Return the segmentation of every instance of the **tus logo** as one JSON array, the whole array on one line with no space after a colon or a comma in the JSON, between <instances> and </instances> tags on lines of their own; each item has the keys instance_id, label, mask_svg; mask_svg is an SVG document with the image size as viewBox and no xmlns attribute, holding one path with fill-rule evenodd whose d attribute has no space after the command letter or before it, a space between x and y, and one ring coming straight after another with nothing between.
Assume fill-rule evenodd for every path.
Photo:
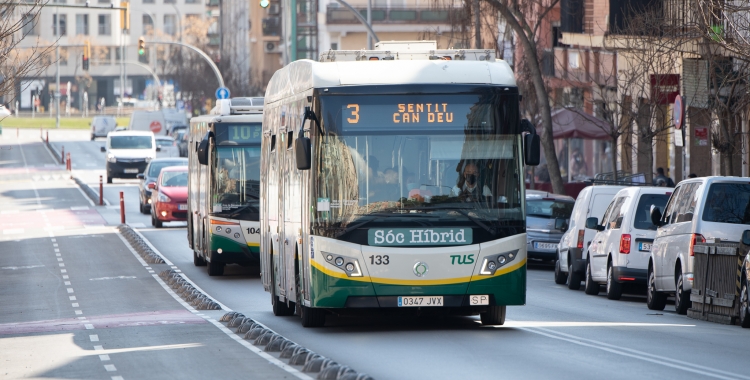
<instances>
[{"instance_id":1,"label":"tus logo","mask_svg":"<svg viewBox=\"0 0 750 380\"><path fill-rule=\"evenodd\" d=\"M458 264L461 265L473 264L475 263L474 254L471 254L467 255L450 255L451 260L451 264L454 265Z\"/></svg>"}]
</instances>

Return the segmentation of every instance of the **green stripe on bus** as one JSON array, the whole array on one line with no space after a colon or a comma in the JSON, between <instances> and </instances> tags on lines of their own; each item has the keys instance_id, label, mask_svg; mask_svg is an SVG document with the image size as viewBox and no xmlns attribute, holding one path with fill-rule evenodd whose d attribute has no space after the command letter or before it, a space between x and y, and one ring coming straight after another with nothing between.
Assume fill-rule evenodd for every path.
<instances>
[{"instance_id":1,"label":"green stripe on bus","mask_svg":"<svg viewBox=\"0 0 750 380\"><path fill-rule=\"evenodd\" d=\"M210 243L211 251L215 251L220 248L224 251L229 252L244 252L243 248L252 250L252 248L225 237L211 233L210 238Z\"/></svg>"}]
</instances>

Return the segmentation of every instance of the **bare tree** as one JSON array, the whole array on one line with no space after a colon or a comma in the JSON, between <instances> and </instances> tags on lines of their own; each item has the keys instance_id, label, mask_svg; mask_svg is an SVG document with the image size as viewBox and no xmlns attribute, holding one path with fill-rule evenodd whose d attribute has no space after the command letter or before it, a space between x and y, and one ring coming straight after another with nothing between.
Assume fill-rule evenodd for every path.
<instances>
[{"instance_id":1,"label":"bare tree","mask_svg":"<svg viewBox=\"0 0 750 380\"><path fill-rule=\"evenodd\" d=\"M50 63L50 53L54 50L54 45L42 45L39 41L33 46L21 48L20 44L23 39L31 39L35 33L41 9L48 2L44 1L21 4L14 0L0 0L0 98L12 94L19 88L21 79L27 77L35 77L45 70Z\"/></svg>"}]
</instances>

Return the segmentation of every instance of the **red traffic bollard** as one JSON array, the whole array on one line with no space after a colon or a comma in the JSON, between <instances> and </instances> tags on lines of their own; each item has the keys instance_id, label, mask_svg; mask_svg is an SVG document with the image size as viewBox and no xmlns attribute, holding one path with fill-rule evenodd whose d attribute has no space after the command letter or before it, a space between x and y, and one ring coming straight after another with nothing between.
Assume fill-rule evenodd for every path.
<instances>
[{"instance_id":1,"label":"red traffic bollard","mask_svg":"<svg viewBox=\"0 0 750 380\"><path fill-rule=\"evenodd\" d=\"M125 215L124 196L124 192L121 191L119 194L120 198L120 208L121 224L125 224L126 218L125 220Z\"/></svg>"},{"instance_id":2,"label":"red traffic bollard","mask_svg":"<svg viewBox=\"0 0 750 380\"><path fill-rule=\"evenodd\" d=\"M100 175L99 180L99 204L100 206L103 205L103 176Z\"/></svg>"},{"instance_id":3,"label":"red traffic bollard","mask_svg":"<svg viewBox=\"0 0 750 380\"><path fill-rule=\"evenodd\" d=\"M46 143L49 144L49 133L47 130L46 135Z\"/></svg>"},{"instance_id":4,"label":"red traffic bollard","mask_svg":"<svg viewBox=\"0 0 750 380\"><path fill-rule=\"evenodd\" d=\"M71 154L69 153L67 153L67 158L66 169L69 171L73 170L72 169L71 158Z\"/></svg>"},{"instance_id":5,"label":"red traffic bollard","mask_svg":"<svg viewBox=\"0 0 750 380\"><path fill-rule=\"evenodd\" d=\"M60 158L61 156L61 164L64 164L65 162L65 155L64 146L60 147L62 148L62 152Z\"/></svg>"}]
</instances>

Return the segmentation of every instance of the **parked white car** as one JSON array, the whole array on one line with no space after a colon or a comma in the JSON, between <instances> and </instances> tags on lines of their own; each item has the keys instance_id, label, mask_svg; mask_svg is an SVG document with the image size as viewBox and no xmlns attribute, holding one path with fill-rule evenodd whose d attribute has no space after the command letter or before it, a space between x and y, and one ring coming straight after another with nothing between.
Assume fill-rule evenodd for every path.
<instances>
[{"instance_id":1,"label":"parked white car","mask_svg":"<svg viewBox=\"0 0 750 380\"><path fill-rule=\"evenodd\" d=\"M693 268L694 260L693 246L697 243L738 243L750 223L750 182L749 178L733 177L704 177L685 180L679 183L668 203L663 214L656 207L651 211L652 222L659 227L652 247L648 271L647 306L653 310L663 310L669 294L675 294L675 310L680 314L686 314L690 306L690 295L694 278Z\"/></svg>"},{"instance_id":2,"label":"parked white car","mask_svg":"<svg viewBox=\"0 0 750 380\"><path fill-rule=\"evenodd\" d=\"M594 230L585 229L586 219L593 216L601 217L617 192L626 186L596 185L584 188L579 194L574 205L567 230L563 235L557 249L557 258L554 277L557 284L563 284L567 283L569 288L575 290L579 289L585 272L586 264L586 258L585 251L595 234Z\"/></svg>"},{"instance_id":3,"label":"parked white car","mask_svg":"<svg viewBox=\"0 0 750 380\"><path fill-rule=\"evenodd\" d=\"M106 137L108 133L116 130L117 126L116 119L112 116L94 116L91 123L91 140L93 141L97 137Z\"/></svg>"},{"instance_id":4,"label":"parked white car","mask_svg":"<svg viewBox=\"0 0 750 380\"><path fill-rule=\"evenodd\" d=\"M180 157L179 152L179 148L175 142L174 138L167 136L155 136L155 140L157 147L161 148L157 155L158 158L176 157Z\"/></svg>"},{"instance_id":5,"label":"parked white car","mask_svg":"<svg viewBox=\"0 0 750 380\"><path fill-rule=\"evenodd\" d=\"M601 284L606 284L607 298L615 300L621 297L624 284L630 283L646 287L647 271L651 248L656 232L656 227L651 221L650 211L653 206L663 210L673 190L672 188L656 187L627 187L617 193L601 219L592 216L587 219L586 228L597 231L588 250L588 260L585 279L585 293L592 295L599 294Z\"/></svg>"}]
</instances>

